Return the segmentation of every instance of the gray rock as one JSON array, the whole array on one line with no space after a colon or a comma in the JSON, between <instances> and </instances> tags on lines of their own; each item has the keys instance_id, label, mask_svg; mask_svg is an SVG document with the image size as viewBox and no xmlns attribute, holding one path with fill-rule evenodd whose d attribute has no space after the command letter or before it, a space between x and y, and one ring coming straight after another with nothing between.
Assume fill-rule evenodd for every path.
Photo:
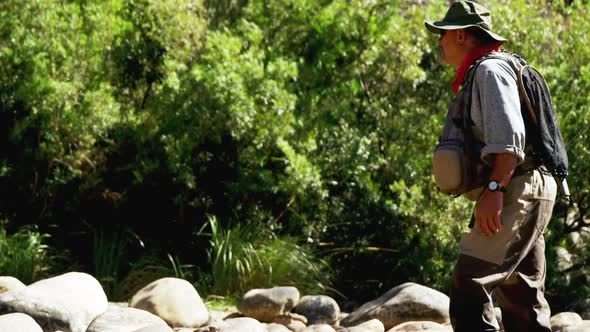
<instances>
[{"instance_id":1,"label":"gray rock","mask_svg":"<svg viewBox=\"0 0 590 332\"><path fill-rule=\"evenodd\" d=\"M225 311L213 310L209 310L209 319L206 325L212 325L218 322L220 322L224 320L224 319L233 318L235 318L231 316L235 314L236 313ZM241 316L237 316L235 317L239 317Z\"/></svg>"},{"instance_id":2,"label":"gray rock","mask_svg":"<svg viewBox=\"0 0 590 332\"><path fill-rule=\"evenodd\" d=\"M559 332L586 332L590 331L590 320L584 320L576 324L563 327L561 330L556 330Z\"/></svg>"},{"instance_id":3,"label":"gray rock","mask_svg":"<svg viewBox=\"0 0 590 332\"><path fill-rule=\"evenodd\" d=\"M285 326L285 325L274 323L269 323L271 324L266 324L265 326L268 332L289 332L292 331Z\"/></svg>"},{"instance_id":4,"label":"gray rock","mask_svg":"<svg viewBox=\"0 0 590 332\"><path fill-rule=\"evenodd\" d=\"M246 317L241 317L239 318L234 318L225 320L221 324L213 326L213 331L224 332L267 332L267 331L264 325L258 321L252 318ZM211 326L210 329L211 332Z\"/></svg>"},{"instance_id":5,"label":"gray rock","mask_svg":"<svg viewBox=\"0 0 590 332\"><path fill-rule=\"evenodd\" d=\"M303 332L336 332L334 328L331 326L327 324L314 324L316 325L311 325L301 331Z\"/></svg>"},{"instance_id":6,"label":"gray rock","mask_svg":"<svg viewBox=\"0 0 590 332\"><path fill-rule=\"evenodd\" d=\"M26 287L26 285L24 284L19 280L13 277L9 276L0 276L0 294L14 290L18 290Z\"/></svg>"},{"instance_id":7,"label":"gray rock","mask_svg":"<svg viewBox=\"0 0 590 332\"><path fill-rule=\"evenodd\" d=\"M13 332L43 332L42 328L41 328L33 318L25 314L19 313L13 313L0 316L0 331Z\"/></svg>"},{"instance_id":8,"label":"gray rock","mask_svg":"<svg viewBox=\"0 0 590 332\"><path fill-rule=\"evenodd\" d=\"M172 331L170 327L159 317L152 314L144 310L132 308L123 308L116 306L110 306L108 310L104 313L95 318L86 331L87 332L108 332L133 331L148 327L151 327L154 331L159 326L161 331Z\"/></svg>"},{"instance_id":9,"label":"gray rock","mask_svg":"<svg viewBox=\"0 0 590 332\"><path fill-rule=\"evenodd\" d=\"M145 310L161 318L168 324L173 327L192 327L196 328L205 325L209 319L209 313L197 291L188 281L176 278L162 278L149 284L137 292L132 298L129 303L129 307Z\"/></svg>"},{"instance_id":10,"label":"gray rock","mask_svg":"<svg viewBox=\"0 0 590 332\"><path fill-rule=\"evenodd\" d=\"M153 325L149 325L134 331L132 332L172 332L173 330L168 326L166 325L157 324ZM193 332L194 329L188 329L188 331ZM120 331L122 330L118 330L116 331Z\"/></svg>"},{"instance_id":11,"label":"gray rock","mask_svg":"<svg viewBox=\"0 0 590 332\"><path fill-rule=\"evenodd\" d=\"M176 328L175 327L174 332L218 332L219 330L219 329L212 326L204 326L206 327L196 328L198 329L190 328L192 329L184 328Z\"/></svg>"},{"instance_id":12,"label":"gray rock","mask_svg":"<svg viewBox=\"0 0 590 332\"><path fill-rule=\"evenodd\" d=\"M340 316L340 309L338 303L331 297L323 295L309 295L301 298L293 310L293 312L300 314L307 317L309 324L335 324L338 320Z\"/></svg>"},{"instance_id":13,"label":"gray rock","mask_svg":"<svg viewBox=\"0 0 590 332\"><path fill-rule=\"evenodd\" d=\"M258 320L262 322L272 322L273 318L286 313L292 309L299 300L299 291L294 287L276 287L268 289L254 289L249 291L238 301L237 308L244 316L250 317Z\"/></svg>"},{"instance_id":14,"label":"gray rock","mask_svg":"<svg viewBox=\"0 0 590 332\"><path fill-rule=\"evenodd\" d=\"M307 324L308 322L307 318L305 316L294 313L289 313L277 316L276 316L272 319L271 323L275 323L284 325L288 325L294 321L298 321L304 323L302 324Z\"/></svg>"},{"instance_id":15,"label":"gray rock","mask_svg":"<svg viewBox=\"0 0 590 332\"><path fill-rule=\"evenodd\" d=\"M305 323L302 322L297 320L294 320L292 321L286 325L285 326L291 331L298 332L303 330L307 327Z\"/></svg>"},{"instance_id":16,"label":"gray rock","mask_svg":"<svg viewBox=\"0 0 590 332\"><path fill-rule=\"evenodd\" d=\"M365 304L340 321L341 326L354 326L371 319L379 319L384 325L386 330L408 321L431 321L444 324L449 322L449 300L448 296L430 288L413 283L405 283L392 289L379 298Z\"/></svg>"},{"instance_id":17,"label":"gray rock","mask_svg":"<svg viewBox=\"0 0 590 332\"><path fill-rule=\"evenodd\" d=\"M33 318L45 331L84 332L94 318L106 311L107 307L107 298L99 282L87 273L72 272L66 274L36 282L23 289L11 291L0 295L0 314L6 313L19 312L27 314Z\"/></svg>"},{"instance_id":18,"label":"gray rock","mask_svg":"<svg viewBox=\"0 0 590 332\"><path fill-rule=\"evenodd\" d=\"M385 330L384 326L382 322L376 319L372 319L372 320L367 321L356 326L347 328L344 332L384 332Z\"/></svg>"},{"instance_id":19,"label":"gray rock","mask_svg":"<svg viewBox=\"0 0 590 332\"><path fill-rule=\"evenodd\" d=\"M582 319L580 315L574 312L561 312L551 317L550 320L552 331L561 331L564 327L578 324L582 322Z\"/></svg>"},{"instance_id":20,"label":"gray rock","mask_svg":"<svg viewBox=\"0 0 590 332\"><path fill-rule=\"evenodd\" d=\"M283 315L275 316L271 323L279 324L285 326L288 330L297 332L302 330L306 327L307 323L307 318L301 315L293 313L289 313Z\"/></svg>"},{"instance_id":21,"label":"gray rock","mask_svg":"<svg viewBox=\"0 0 590 332\"><path fill-rule=\"evenodd\" d=\"M410 322L406 322L399 325L387 331L388 332L418 332L423 331L421 332L431 331L452 332L452 328L448 325L444 325L433 322L423 321L412 321Z\"/></svg>"}]
</instances>

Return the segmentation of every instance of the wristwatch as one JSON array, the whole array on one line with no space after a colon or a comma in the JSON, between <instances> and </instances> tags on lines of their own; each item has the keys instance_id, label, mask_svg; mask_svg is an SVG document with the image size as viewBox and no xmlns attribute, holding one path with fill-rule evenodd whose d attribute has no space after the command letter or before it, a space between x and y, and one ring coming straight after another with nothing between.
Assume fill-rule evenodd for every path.
<instances>
[{"instance_id":1,"label":"wristwatch","mask_svg":"<svg viewBox=\"0 0 590 332\"><path fill-rule=\"evenodd\" d=\"M506 192L506 188L502 186L500 182L494 180L490 180L487 185L487 189L492 192L500 191L501 192Z\"/></svg>"}]
</instances>

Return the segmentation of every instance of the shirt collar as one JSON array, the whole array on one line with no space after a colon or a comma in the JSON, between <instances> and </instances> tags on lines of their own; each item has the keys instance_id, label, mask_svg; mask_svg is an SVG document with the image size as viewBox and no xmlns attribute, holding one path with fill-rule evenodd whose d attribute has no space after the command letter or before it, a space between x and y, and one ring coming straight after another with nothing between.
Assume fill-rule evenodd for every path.
<instances>
[{"instance_id":1,"label":"shirt collar","mask_svg":"<svg viewBox=\"0 0 590 332\"><path fill-rule=\"evenodd\" d=\"M481 58L491 52L494 51L500 51L501 42L495 42L493 43L479 46L467 54L461 65L458 68L455 73L456 79L452 85L453 93L457 93L463 82L466 74L470 66L477 60Z\"/></svg>"}]
</instances>

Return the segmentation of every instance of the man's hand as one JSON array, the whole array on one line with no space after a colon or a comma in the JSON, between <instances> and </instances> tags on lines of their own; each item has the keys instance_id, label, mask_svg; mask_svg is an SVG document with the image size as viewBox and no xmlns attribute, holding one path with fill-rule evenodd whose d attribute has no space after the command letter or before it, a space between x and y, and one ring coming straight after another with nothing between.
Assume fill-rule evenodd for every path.
<instances>
[{"instance_id":1,"label":"man's hand","mask_svg":"<svg viewBox=\"0 0 590 332\"><path fill-rule=\"evenodd\" d=\"M477 205L475 211L476 224L480 231L485 235L491 236L502 230L501 212L503 207L504 193L497 191L491 191L487 189L484 192ZM517 165L518 158L515 155L507 153L501 153L493 155L492 171L489 179L497 181L505 188L508 184Z\"/></svg>"},{"instance_id":2,"label":"man's hand","mask_svg":"<svg viewBox=\"0 0 590 332\"><path fill-rule=\"evenodd\" d=\"M498 191L492 192L486 189L484 192L477 205L475 211L476 224L480 231L485 235L491 236L500 231L502 228L501 214L503 205L503 193Z\"/></svg>"}]
</instances>

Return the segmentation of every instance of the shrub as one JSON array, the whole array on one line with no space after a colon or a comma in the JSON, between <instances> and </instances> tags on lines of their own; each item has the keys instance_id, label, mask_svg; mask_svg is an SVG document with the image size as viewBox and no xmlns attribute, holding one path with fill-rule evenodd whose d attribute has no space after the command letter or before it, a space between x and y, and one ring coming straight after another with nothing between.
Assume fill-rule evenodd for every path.
<instances>
[{"instance_id":1,"label":"shrub","mask_svg":"<svg viewBox=\"0 0 590 332\"><path fill-rule=\"evenodd\" d=\"M333 277L326 261L315 256L314 252L307 247L297 244L295 240L287 237L277 237L266 228L256 224L238 224L230 228L222 228L213 216L209 221L211 228L211 249L209 253L213 280L212 291L217 294L230 295L238 295L253 288L264 288L276 286L295 286L303 293L311 293L327 290Z\"/></svg>"},{"instance_id":2,"label":"shrub","mask_svg":"<svg viewBox=\"0 0 590 332\"><path fill-rule=\"evenodd\" d=\"M45 243L49 235L39 233L34 226L23 226L15 234L8 234L4 225L0 223L0 275L5 275L14 277L26 284L32 283L49 275L52 264L52 258L49 254L49 248Z\"/></svg>"}]
</instances>

